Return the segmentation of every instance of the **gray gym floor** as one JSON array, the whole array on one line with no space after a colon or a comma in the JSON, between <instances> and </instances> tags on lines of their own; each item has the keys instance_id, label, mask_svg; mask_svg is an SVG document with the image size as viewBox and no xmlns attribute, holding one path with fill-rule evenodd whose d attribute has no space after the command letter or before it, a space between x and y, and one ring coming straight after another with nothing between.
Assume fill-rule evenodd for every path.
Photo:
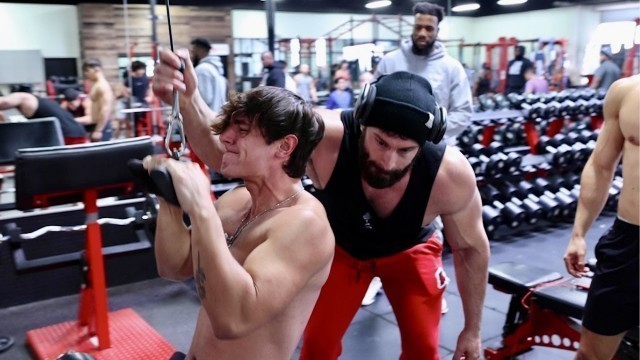
<instances>
[{"instance_id":1,"label":"gray gym floor","mask_svg":"<svg viewBox=\"0 0 640 360\"><path fill-rule=\"evenodd\" d=\"M189 347L199 304L196 296L187 284L167 282L161 278L109 289L109 306L112 311L131 307L177 349L185 352ZM572 226L567 223L543 223L534 229L529 228L513 231L500 230L491 242L491 265L509 261L535 265L566 274L562 259ZM374 304L360 309L350 327L343 341L343 359L389 360L398 358L400 351L399 333L392 310L385 296L381 293ZM14 336L16 343L12 348L0 354L0 358L13 360L32 359L25 341L25 334L28 330L75 319L79 296L68 296L0 310L0 335ZM443 359L450 359L454 351L458 333L463 328L463 318L459 293L453 280L448 287L445 295L450 310L442 319L440 338L440 354ZM510 297L488 286L483 315L482 332L483 345L492 344L499 340ZM541 348L535 348L518 359L547 360L573 359L573 354L567 351ZM593 257L593 249L598 238L612 224L614 214L606 214L599 218L588 235L588 257ZM451 253L444 256L445 269L452 278L454 273Z\"/></svg>"}]
</instances>

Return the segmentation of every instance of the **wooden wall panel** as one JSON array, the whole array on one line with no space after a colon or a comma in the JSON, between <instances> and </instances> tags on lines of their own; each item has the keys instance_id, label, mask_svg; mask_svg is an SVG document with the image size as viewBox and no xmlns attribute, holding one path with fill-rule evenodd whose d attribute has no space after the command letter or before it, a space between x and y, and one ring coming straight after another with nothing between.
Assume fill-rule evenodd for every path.
<instances>
[{"instance_id":1,"label":"wooden wall panel","mask_svg":"<svg viewBox=\"0 0 640 360\"><path fill-rule=\"evenodd\" d=\"M118 80L117 58L128 54L126 40L127 36L130 44L135 44L135 55L151 55L152 43L151 39L152 33L149 5L129 5L126 10L128 16L125 24L125 9L123 5L107 4L83 3L78 6L82 60L90 58L97 58L102 61L105 75L114 86ZM182 6L171 6L172 28L175 48L189 48L191 39L202 36L212 42L229 44L231 51L227 64L229 71L229 83L234 84L233 40L231 30L231 16L230 9L225 8ZM155 11L158 18L156 25L158 46L169 48L169 35L165 5L157 5Z\"/></svg>"}]
</instances>

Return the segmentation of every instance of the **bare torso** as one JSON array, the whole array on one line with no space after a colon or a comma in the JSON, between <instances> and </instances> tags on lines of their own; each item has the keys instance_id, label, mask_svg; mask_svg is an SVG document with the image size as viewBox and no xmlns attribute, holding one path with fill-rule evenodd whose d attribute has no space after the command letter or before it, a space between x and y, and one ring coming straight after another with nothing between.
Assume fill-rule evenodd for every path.
<instances>
[{"instance_id":1,"label":"bare torso","mask_svg":"<svg viewBox=\"0 0 640 360\"><path fill-rule=\"evenodd\" d=\"M640 224L640 214L639 199L640 195L639 182L640 120L640 76L638 75L628 79L621 91L624 95L620 103L619 113L618 111L620 127L624 140L622 161L623 165L623 184L618 205L618 215L624 219L637 225Z\"/></svg>"},{"instance_id":2,"label":"bare torso","mask_svg":"<svg viewBox=\"0 0 640 360\"><path fill-rule=\"evenodd\" d=\"M102 115L106 113L111 114L112 108L111 100L113 97L111 88L108 82L104 79L99 79L92 87L89 95L91 102L91 124L97 124ZM103 120L108 122L108 119Z\"/></svg>"},{"instance_id":3,"label":"bare torso","mask_svg":"<svg viewBox=\"0 0 640 360\"><path fill-rule=\"evenodd\" d=\"M311 277L304 287L292 300L281 313L260 328L249 335L240 339L226 340L217 338L212 329L210 319L201 307L195 332L187 359L228 359L232 360L253 359L290 359L297 345L315 304L322 286L328 277L331 261L328 261L323 269ZM291 218L299 208L312 208L326 218L323 208L313 196L303 191L290 206L272 211L254 222L239 235L230 251L239 263L243 264L252 251L266 240L266 229L275 223L283 221L282 217ZM233 235L250 205L248 191L238 189L217 201L216 205L226 233ZM303 251L306 246L297 246L296 251ZM333 249L333 241L330 248ZM321 241L326 239L315 239Z\"/></svg>"}]
</instances>

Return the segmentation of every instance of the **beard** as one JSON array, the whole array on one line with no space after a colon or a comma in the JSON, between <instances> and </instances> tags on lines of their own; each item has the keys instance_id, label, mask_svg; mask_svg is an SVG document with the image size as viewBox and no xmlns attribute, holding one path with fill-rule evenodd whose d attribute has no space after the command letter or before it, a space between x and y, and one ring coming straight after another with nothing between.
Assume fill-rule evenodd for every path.
<instances>
[{"instance_id":1,"label":"beard","mask_svg":"<svg viewBox=\"0 0 640 360\"><path fill-rule=\"evenodd\" d=\"M430 54L432 51L435 45L435 40L430 42L427 41L427 42L423 48L417 47L416 42L417 38L414 36L412 36L412 52L416 55L422 56L426 56Z\"/></svg>"},{"instance_id":2,"label":"beard","mask_svg":"<svg viewBox=\"0 0 640 360\"><path fill-rule=\"evenodd\" d=\"M420 150L413 159L410 164L405 167L400 169L386 170L380 167L370 158L370 154L364 146L364 132L361 136L359 143L359 152L358 159L362 177L367 184L376 189L382 189L390 187L395 184L407 174L414 164L420 154Z\"/></svg>"}]
</instances>

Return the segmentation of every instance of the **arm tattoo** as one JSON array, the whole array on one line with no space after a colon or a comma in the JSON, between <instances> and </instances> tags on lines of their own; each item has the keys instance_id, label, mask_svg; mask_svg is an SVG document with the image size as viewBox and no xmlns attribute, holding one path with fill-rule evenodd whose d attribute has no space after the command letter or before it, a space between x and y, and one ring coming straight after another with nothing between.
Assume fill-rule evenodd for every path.
<instances>
[{"instance_id":1,"label":"arm tattoo","mask_svg":"<svg viewBox=\"0 0 640 360\"><path fill-rule=\"evenodd\" d=\"M206 277L203 269L201 266L200 255L200 251L198 251L198 263L195 275L195 282L198 295L201 301L205 299L206 298L205 283Z\"/></svg>"}]
</instances>

